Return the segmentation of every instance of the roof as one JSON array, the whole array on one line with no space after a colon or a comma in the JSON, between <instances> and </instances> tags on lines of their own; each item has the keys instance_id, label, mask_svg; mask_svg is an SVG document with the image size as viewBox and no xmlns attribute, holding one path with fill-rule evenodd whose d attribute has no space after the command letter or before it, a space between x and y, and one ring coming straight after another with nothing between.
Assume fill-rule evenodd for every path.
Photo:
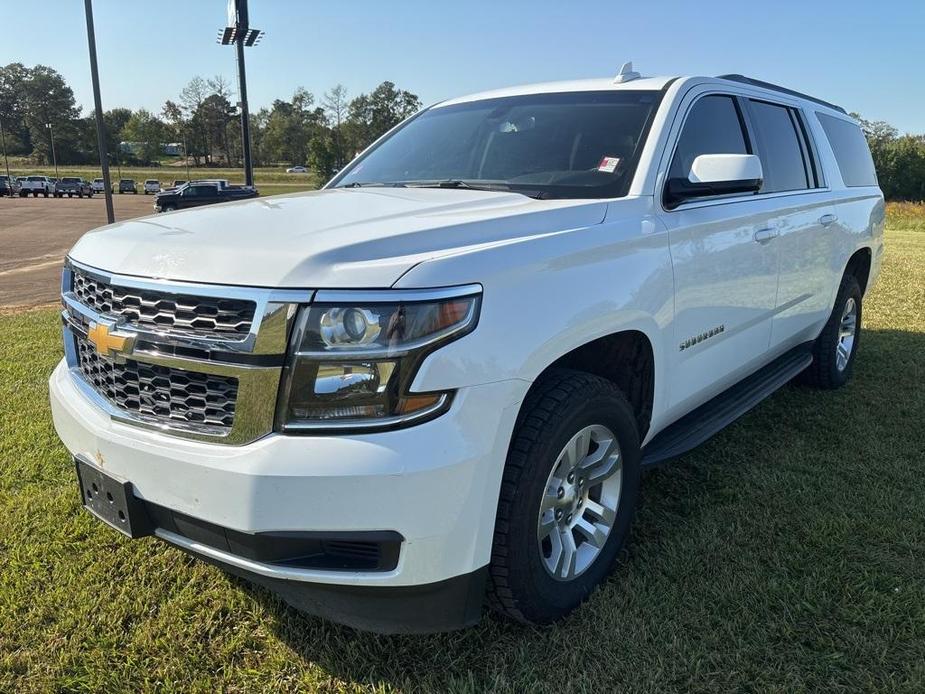
<instances>
[{"instance_id":1,"label":"roof","mask_svg":"<svg viewBox=\"0 0 925 694\"><path fill-rule=\"evenodd\" d=\"M739 75L722 75L717 77L673 76L643 77L616 84L613 77L530 84L480 92L455 98L436 104L436 108L487 99L536 94L593 91L615 91L662 90L674 80L682 80L687 84L702 83L728 84L732 81L742 87L748 87L772 94L785 94L791 97L801 99L843 114L845 110L839 106L807 94L774 84Z\"/></svg>"},{"instance_id":2,"label":"roof","mask_svg":"<svg viewBox=\"0 0 925 694\"><path fill-rule=\"evenodd\" d=\"M487 99L534 94L592 91L611 91L662 90L674 77L644 77L615 85L613 76L605 78L541 83L518 86L486 91L455 98L439 103L436 107L441 107Z\"/></svg>"}]
</instances>

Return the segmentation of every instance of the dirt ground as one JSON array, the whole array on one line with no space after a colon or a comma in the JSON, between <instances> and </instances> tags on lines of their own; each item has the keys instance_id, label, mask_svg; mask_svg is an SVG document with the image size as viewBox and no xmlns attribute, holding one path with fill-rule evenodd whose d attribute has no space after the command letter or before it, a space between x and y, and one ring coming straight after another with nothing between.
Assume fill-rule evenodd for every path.
<instances>
[{"instance_id":1,"label":"dirt ground","mask_svg":"<svg viewBox=\"0 0 925 694\"><path fill-rule=\"evenodd\" d=\"M106 224L105 202L103 196L95 196L91 199L65 198L15 198L0 197L0 310L58 302L60 270L64 256L81 235L89 230ZM113 195L116 221L153 214L153 197L138 195Z\"/></svg>"}]
</instances>

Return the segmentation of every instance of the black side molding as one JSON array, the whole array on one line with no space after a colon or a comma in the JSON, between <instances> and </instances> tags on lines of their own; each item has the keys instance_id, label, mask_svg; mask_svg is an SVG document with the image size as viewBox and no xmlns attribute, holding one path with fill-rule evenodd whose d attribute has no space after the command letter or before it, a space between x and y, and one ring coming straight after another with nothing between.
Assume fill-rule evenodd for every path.
<instances>
[{"instance_id":1,"label":"black side molding","mask_svg":"<svg viewBox=\"0 0 925 694\"><path fill-rule=\"evenodd\" d=\"M747 412L803 371L812 363L811 342L800 345L786 353L680 419L656 435L643 449L642 466L649 466L661 463L685 453L700 445Z\"/></svg>"}]
</instances>

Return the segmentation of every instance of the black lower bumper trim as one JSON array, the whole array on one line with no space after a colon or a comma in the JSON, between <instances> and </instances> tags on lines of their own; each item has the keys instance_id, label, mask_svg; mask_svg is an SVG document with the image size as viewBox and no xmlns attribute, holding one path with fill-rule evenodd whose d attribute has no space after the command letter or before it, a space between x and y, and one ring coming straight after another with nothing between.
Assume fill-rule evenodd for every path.
<instances>
[{"instance_id":1,"label":"black lower bumper trim","mask_svg":"<svg viewBox=\"0 0 925 694\"><path fill-rule=\"evenodd\" d=\"M419 634L452 631L479 623L481 616L488 567L439 582L413 586L380 587L314 583L271 578L233 566L212 558L188 552L199 559L214 565L229 573L269 589L299 611L362 630L385 634Z\"/></svg>"}]
</instances>

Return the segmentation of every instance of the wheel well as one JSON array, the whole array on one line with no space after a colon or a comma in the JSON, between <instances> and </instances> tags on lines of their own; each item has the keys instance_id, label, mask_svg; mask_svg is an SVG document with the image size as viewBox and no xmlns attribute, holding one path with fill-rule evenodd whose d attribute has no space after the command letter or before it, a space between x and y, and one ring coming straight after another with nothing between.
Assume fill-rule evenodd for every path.
<instances>
[{"instance_id":1,"label":"wheel well","mask_svg":"<svg viewBox=\"0 0 925 694\"><path fill-rule=\"evenodd\" d=\"M593 374L609 380L619 387L633 408L641 440L647 433L651 418L654 392L654 358L651 343L644 333L637 331L624 331L599 338L574 349L556 360L537 378L536 383L541 380L546 371L556 368L568 368Z\"/></svg>"},{"instance_id":2,"label":"wheel well","mask_svg":"<svg viewBox=\"0 0 925 694\"><path fill-rule=\"evenodd\" d=\"M857 280L860 285L862 296L866 291L871 265L871 249L864 247L855 252L849 260L845 271L845 275L853 275Z\"/></svg>"}]
</instances>

